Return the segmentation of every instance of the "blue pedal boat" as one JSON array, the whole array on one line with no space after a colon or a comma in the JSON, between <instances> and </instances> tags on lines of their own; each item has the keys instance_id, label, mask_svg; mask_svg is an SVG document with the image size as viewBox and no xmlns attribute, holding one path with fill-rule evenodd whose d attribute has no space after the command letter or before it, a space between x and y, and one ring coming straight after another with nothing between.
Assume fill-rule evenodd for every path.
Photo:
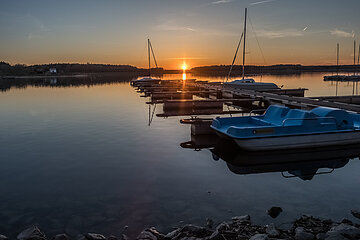
<instances>
[{"instance_id":1,"label":"blue pedal boat","mask_svg":"<svg viewBox=\"0 0 360 240\"><path fill-rule=\"evenodd\" d=\"M270 150L296 148L304 148L319 147L335 145L345 145L349 144L360 143L360 118L359 114L339 109L324 107L319 107L315 108L310 111L295 109L277 105L270 105L263 115L253 116L218 118L214 119L211 126L220 137L231 138L242 148L249 150Z\"/></svg>"}]
</instances>

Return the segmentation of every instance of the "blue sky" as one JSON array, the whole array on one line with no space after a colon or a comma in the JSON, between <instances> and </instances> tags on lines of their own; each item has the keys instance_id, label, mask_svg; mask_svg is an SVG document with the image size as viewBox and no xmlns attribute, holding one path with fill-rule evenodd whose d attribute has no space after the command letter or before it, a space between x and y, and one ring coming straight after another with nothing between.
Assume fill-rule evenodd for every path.
<instances>
[{"instance_id":1,"label":"blue sky","mask_svg":"<svg viewBox=\"0 0 360 240\"><path fill-rule=\"evenodd\" d=\"M129 64L140 66L146 66L146 38L151 38L159 64L167 68L178 68L184 61L191 67L200 65L217 64L227 64L231 62L238 39L242 31L245 7L249 8L249 17L247 45L247 64L257 64L299 63L304 64L334 64L336 43L339 42L341 47L341 63L346 64L352 63L353 54L352 52L353 40L360 42L360 26L359 22L360 0L306 0L300 1L292 0L146 0L123 1L119 0L79 0L75 1L35 0L0 0L0 60L16 63L32 64L54 62L89 62L96 63Z\"/></svg>"}]
</instances>

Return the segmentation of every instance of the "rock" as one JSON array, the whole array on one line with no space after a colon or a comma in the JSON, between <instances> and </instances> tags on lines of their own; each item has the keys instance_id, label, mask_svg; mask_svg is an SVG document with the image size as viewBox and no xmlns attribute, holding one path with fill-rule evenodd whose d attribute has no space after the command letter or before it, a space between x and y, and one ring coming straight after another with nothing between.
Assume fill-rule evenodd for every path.
<instances>
[{"instance_id":1,"label":"rock","mask_svg":"<svg viewBox=\"0 0 360 240\"><path fill-rule=\"evenodd\" d=\"M4 235L0 234L0 240L7 240L8 238Z\"/></svg>"},{"instance_id":2,"label":"rock","mask_svg":"<svg viewBox=\"0 0 360 240\"><path fill-rule=\"evenodd\" d=\"M268 236L265 234L257 234L253 235L250 239L251 240L269 240Z\"/></svg>"},{"instance_id":3,"label":"rock","mask_svg":"<svg viewBox=\"0 0 360 240\"><path fill-rule=\"evenodd\" d=\"M118 240L118 238L116 236L112 235L111 235L106 239L111 240ZM123 237L122 240L124 240ZM127 239L126 238L126 240L127 240Z\"/></svg>"},{"instance_id":4,"label":"rock","mask_svg":"<svg viewBox=\"0 0 360 240\"><path fill-rule=\"evenodd\" d=\"M164 238L171 239L176 238L176 236L177 236L181 233L181 229L179 228L171 232L170 232L164 236L166 237Z\"/></svg>"},{"instance_id":5,"label":"rock","mask_svg":"<svg viewBox=\"0 0 360 240\"><path fill-rule=\"evenodd\" d=\"M229 223L224 222L220 224L216 227L216 231L217 230L221 232L226 230L230 228L231 227L227 224Z\"/></svg>"},{"instance_id":6,"label":"rock","mask_svg":"<svg viewBox=\"0 0 360 240\"><path fill-rule=\"evenodd\" d=\"M70 238L65 234L58 234L56 235L51 239L56 240L70 240Z\"/></svg>"},{"instance_id":7,"label":"rock","mask_svg":"<svg viewBox=\"0 0 360 240\"><path fill-rule=\"evenodd\" d=\"M341 235L347 238L355 239L360 238L360 230L359 228L346 224L342 223L338 225L331 228L330 231L327 232L327 236L336 235Z\"/></svg>"},{"instance_id":8,"label":"rock","mask_svg":"<svg viewBox=\"0 0 360 240\"><path fill-rule=\"evenodd\" d=\"M340 234L342 233L334 232L329 232L325 234L325 240L348 240L348 238L347 238L342 235Z\"/></svg>"},{"instance_id":9,"label":"rock","mask_svg":"<svg viewBox=\"0 0 360 240\"><path fill-rule=\"evenodd\" d=\"M191 237L184 237L179 240L205 240L203 238Z\"/></svg>"},{"instance_id":10,"label":"rock","mask_svg":"<svg viewBox=\"0 0 360 240\"><path fill-rule=\"evenodd\" d=\"M140 240L157 240L157 237L150 232L146 230L144 230L138 235L137 239Z\"/></svg>"},{"instance_id":11,"label":"rock","mask_svg":"<svg viewBox=\"0 0 360 240\"><path fill-rule=\"evenodd\" d=\"M355 210L351 210L351 214L355 217L359 219L360 219L360 212Z\"/></svg>"},{"instance_id":12,"label":"rock","mask_svg":"<svg viewBox=\"0 0 360 240\"><path fill-rule=\"evenodd\" d=\"M271 208L267 210L267 214L273 218L275 218L283 211L281 207L271 207Z\"/></svg>"},{"instance_id":13,"label":"rock","mask_svg":"<svg viewBox=\"0 0 360 240\"><path fill-rule=\"evenodd\" d=\"M165 237L162 233L161 233L154 227L151 228L147 230L150 232L158 238L161 239Z\"/></svg>"},{"instance_id":14,"label":"rock","mask_svg":"<svg viewBox=\"0 0 360 240\"><path fill-rule=\"evenodd\" d=\"M273 223L272 223L270 224L266 227L266 234L270 237L278 237L280 234L279 229L278 231Z\"/></svg>"},{"instance_id":15,"label":"rock","mask_svg":"<svg viewBox=\"0 0 360 240\"><path fill-rule=\"evenodd\" d=\"M326 219L322 221L324 223L322 224L332 225L333 223L334 222L330 219Z\"/></svg>"},{"instance_id":16,"label":"rock","mask_svg":"<svg viewBox=\"0 0 360 240\"><path fill-rule=\"evenodd\" d=\"M314 235L312 233L305 231L306 230L302 227L297 227L295 230L295 240L310 240L314 239Z\"/></svg>"},{"instance_id":17,"label":"rock","mask_svg":"<svg viewBox=\"0 0 360 240\"><path fill-rule=\"evenodd\" d=\"M211 240L221 240L224 238L220 235L222 234L217 230L215 230L210 236L208 239Z\"/></svg>"},{"instance_id":18,"label":"rock","mask_svg":"<svg viewBox=\"0 0 360 240\"><path fill-rule=\"evenodd\" d=\"M153 226L152 228L146 229L141 232L137 238L137 239L146 240L156 240L165 238L165 236L157 231Z\"/></svg>"},{"instance_id":19,"label":"rock","mask_svg":"<svg viewBox=\"0 0 360 240\"><path fill-rule=\"evenodd\" d=\"M250 221L250 216L248 215L244 215L242 216L237 216L232 218L233 221L237 221L241 222Z\"/></svg>"},{"instance_id":20,"label":"rock","mask_svg":"<svg viewBox=\"0 0 360 240\"><path fill-rule=\"evenodd\" d=\"M46 236L41 232L37 226L32 226L34 227L30 227L21 232L17 237L18 240L46 240Z\"/></svg>"},{"instance_id":21,"label":"rock","mask_svg":"<svg viewBox=\"0 0 360 240\"><path fill-rule=\"evenodd\" d=\"M188 224L171 232L165 235L166 236L162 235L160 239L165 238L165 239L180 240L186 238L194 237L195 239L198 238L203 238L208 237L214 232L209 229L204 227L201 227L190 224Z\"/></svg>"},{"instance_id":22,"label":"rock","mask_svg":"<svg viewBox=\"0 0 360 240\"><path fill-rule=\"evenodd\" d=\"M210 235L209 240L224 240L224 238L223 238L221 233L231 228L229 226L226 222L222 222L224 223L219 224L216 228L214 232Z\"/></svg>"},{"instance_id":23,"label":"rock","mask_svg":"<svg viewBox=\"0 0 360 240\"><path fill-rule=\"evenodd\" d=\"M352 225L353 225L353 222L350 220L345 218L345 219L342 220L341 223Z\"/></svg>"},{"instance_id":24,"label":"rock","mask_svg":"<svg viewBox=\"0 0 360 240\"><path fill-rule=\"evenodd\" d=\"M89 240L106 240L106 237L100 234L94 233L87 233L85 236L86 239Z\"/></svg>"},{"instance_id":25,"label":"rock","mask_svg":"<svg viewBox=\"0 0 360 240\"><path fill-rule=\"evenodd\" d=\"M86 237L84 235L80 234L78 235L77 235L76 239L79 240L86 240Z\"/></svg>"}]
</instances>

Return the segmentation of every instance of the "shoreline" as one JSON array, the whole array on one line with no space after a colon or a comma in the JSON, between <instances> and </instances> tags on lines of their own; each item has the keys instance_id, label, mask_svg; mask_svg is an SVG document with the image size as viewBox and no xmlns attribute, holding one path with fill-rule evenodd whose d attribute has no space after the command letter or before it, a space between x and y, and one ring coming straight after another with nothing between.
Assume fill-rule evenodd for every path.
<instances>
[{"instance_id":1,"label":"shoreline","mask_svg":"<svg viewBox=\"0 0 360 240\"><path fill-rule=\"evenodd\" d=\"M360 239L360 224L344 218L340 223L329 219L323 219L308 215L304 215L294 220L290 229L283 229L272 223L265 225L252 224L250 215L245 215L241 216L236 216L213 227L213 220L207 218L206 226L198 226L191 224L186 224L169 232L165 233L160 232L154 227L147 228L141 231L136 238L139 240L229 240L242 239L259 240L282 239L309 240L315 239L322 240L332 240L337 239L341 240L352 239ZM42 232L38 226L31 226L18 234L16 239L23 240L44 240L48 239L59 240L67 240L71 239L82 240L126 240L131 239L126 234L127 225L125 226L123 232L120 236L110 235L106 236L99 233L84 233L77 236L70 236L65 233L62 233L49 237ZM283 210L278 207L273 207L267 211L271 217L276 218ZM356 218L360 219L360 212L356 211L351 211L352 215ZM1 240L9 239L4 235L0 235Z\"/></svg>"},{"instance_id":2,"label":"shoreline","mask_svg":"<svg viewBox=\"0 0 360 240\"><path fill-rule=\"evenodd\" d=\"M82 78L87 77L90 75L88 74L70 74L68 75L34 75L18 76L14 75L10 76L0 76L0 79L30 79L47 78Z\"/></svg>"}]
</instances>

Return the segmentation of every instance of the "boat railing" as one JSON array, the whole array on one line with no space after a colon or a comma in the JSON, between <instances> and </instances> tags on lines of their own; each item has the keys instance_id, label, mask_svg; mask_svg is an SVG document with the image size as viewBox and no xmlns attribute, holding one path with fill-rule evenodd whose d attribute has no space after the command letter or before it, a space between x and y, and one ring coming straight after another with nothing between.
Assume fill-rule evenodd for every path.
<instances>
[{"instance_id":1,"label":"boat railing","mask_svg":"<svg viewBox=\"0 0 360 240\"><path fill-rule=\"evenodd\" d=\"M258 115L265 114L263 113L267 110L265 109L253 109L255 110L251 110L249 114L249 116L251 116L256 115L254 116Z\"/></svg>"},{"instance_id":2,"label":"boat railing","mask_svg":"<svg viewBox=\"0 0 360 240\"><path fill-rule=\"evenodd\" d=\"M283 120L282 125L283 127L287 121L305 120L315 120L326 119L333 120L336 125L337 123L337 122L335 118L333 117L318 117L314 118L287 118Z\"/></svg>"}]
</instances>

